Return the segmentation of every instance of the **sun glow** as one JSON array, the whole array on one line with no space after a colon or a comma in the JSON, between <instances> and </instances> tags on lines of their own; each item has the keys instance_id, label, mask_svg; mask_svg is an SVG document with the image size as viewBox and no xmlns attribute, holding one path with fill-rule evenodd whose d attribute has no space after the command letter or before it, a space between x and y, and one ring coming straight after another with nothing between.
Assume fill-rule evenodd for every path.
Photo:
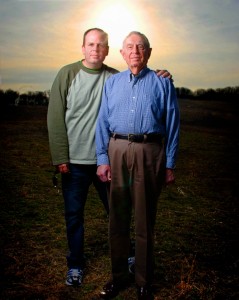
<instances>
[{"instance_id":1,"label":"sun glow","mask_svg":"<svg viewBox=\"0 0 239 300\"><path fill-rule=\"evenodd\" d=\"M137 30L138 26L138 22L136 14L135 14L127 1L121 1L120 3L116 3L112 1L108 1L108 4L103 6L105 8L98 12L96 17L95 22L97 26L105 30L109 35L109 44L111 48L115 48L120 49L122 45L122 42L124 38L129 32L133 30Z\"/></svg>"},{"instance_id":2,"label":"sun glow","mask_svg":"<svg viewBox=\"0 0 239 300\"><path fill-rule=\"evenodd\" d=\"M102 29L109 34L109 45L110 49L109 54L106 58L105 63L114 67L121 71L125 69L126 65L119 51L122 47L123 40L130 31L139 31L150 37L150 43L158 32L155 29L155 11L154 7L140 1L124 0L102 0L98 1L88 1L81 9L82 14L86 14L90 11L91 12L86 19L82 18L78 25L79 30L77 36L79 43L81 43L80 38L87 29L97 27Z\"/></svg>"}]
</instances>

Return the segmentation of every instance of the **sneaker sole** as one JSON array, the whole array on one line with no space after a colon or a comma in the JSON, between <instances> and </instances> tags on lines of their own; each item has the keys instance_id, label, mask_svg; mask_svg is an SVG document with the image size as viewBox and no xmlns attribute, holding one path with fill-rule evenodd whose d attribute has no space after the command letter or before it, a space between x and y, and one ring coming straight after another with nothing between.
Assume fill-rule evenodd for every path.
<instances>
[{"instance_id":1,"label":"sneaker sole","mask_svg":"<svg viewBox=\"0 0 239 300\"><path fill-rule=\"evenodd\" d=\"M75 287L80 286L83 284L81 283L82 284L78 283L70 283L67 281L65 281L65 284L68 286L75 286Z\"/></svg>"}]
</instances>

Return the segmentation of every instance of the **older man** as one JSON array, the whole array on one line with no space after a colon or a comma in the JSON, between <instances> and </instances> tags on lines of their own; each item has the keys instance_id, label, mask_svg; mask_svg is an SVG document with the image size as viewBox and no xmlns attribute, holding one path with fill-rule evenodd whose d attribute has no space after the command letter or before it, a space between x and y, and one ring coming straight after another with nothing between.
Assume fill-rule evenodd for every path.
<instances>
[{"instance_id":1,"label":"older man","mask_svg":"<svg viewBox=\"0 0 239 300\"><path fill-rule=\"evenodd\" d=\"M128 280L127 258L129 254L131 213L132 207L134 212L136 244L135 255L135 279L138 291L138 299L153 299L151 285L153 280L154 258L153 252L154 238L154 228L156 216L157 201L164 183L169 184L175 181L174 171L179 139L179 112L175 89L172 83L169 79L157 77L154 71L150 70L147 65L152 50L146 36L138 32L131 32L124 40L121 53L128 66L128 70L111 76L106 82L103 93L103 97L96 127L97 174L103 182L110 182L109 201L110 212L109 217L109 235L112 270L112 279L104 287L100 295L102 298L109 299L114 298L122 288L126 287Z\"/></svg>"}]
</instances>

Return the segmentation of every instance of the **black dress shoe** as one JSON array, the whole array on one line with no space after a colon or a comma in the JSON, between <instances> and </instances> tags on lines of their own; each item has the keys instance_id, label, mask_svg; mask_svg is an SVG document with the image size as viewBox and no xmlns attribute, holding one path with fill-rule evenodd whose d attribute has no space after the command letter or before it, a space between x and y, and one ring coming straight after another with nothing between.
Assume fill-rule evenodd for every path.
<instances>
[{"instance_id":1,"label":"black dress shoe","mask_svg":"<svg viewBox=\"0 0 239 300\"><path fill-rule=\"evenodd\" d=\"M100 298L105 299L112 299L118 295L119 291L118 285L117 287L112 281L104 285L103 289L100 293Z\"/></svg>"},{"instance_id":2,"label":"black dress shoe","mask_svg":"<svg viewBox=\"0 0 239 300\"><path fill-rule=\"evenodd\" d=\"M153 300L154 298L151 288L149 286L146 286L142 287L138 287L137 290L138 300Z\"/></svg>"}]
</instances>

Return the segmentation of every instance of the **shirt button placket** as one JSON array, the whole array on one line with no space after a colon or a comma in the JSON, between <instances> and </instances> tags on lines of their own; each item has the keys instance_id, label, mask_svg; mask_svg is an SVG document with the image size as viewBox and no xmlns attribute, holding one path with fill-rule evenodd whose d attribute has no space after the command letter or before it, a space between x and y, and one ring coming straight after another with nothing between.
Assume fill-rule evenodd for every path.
<instances>
[{"instance_id":1,"label":"shirt button placket","mask_svg":"<svg viewBox=\"0 0 239 300\"><path fill-rule=\"evenodd\" d=\"M135 79L132 85L132 89L130 105L129 110L129 124L128 122L129 129L129 133L134 133L135 115L137 94L137 82Z\"/></svg>"}]
</instances>

